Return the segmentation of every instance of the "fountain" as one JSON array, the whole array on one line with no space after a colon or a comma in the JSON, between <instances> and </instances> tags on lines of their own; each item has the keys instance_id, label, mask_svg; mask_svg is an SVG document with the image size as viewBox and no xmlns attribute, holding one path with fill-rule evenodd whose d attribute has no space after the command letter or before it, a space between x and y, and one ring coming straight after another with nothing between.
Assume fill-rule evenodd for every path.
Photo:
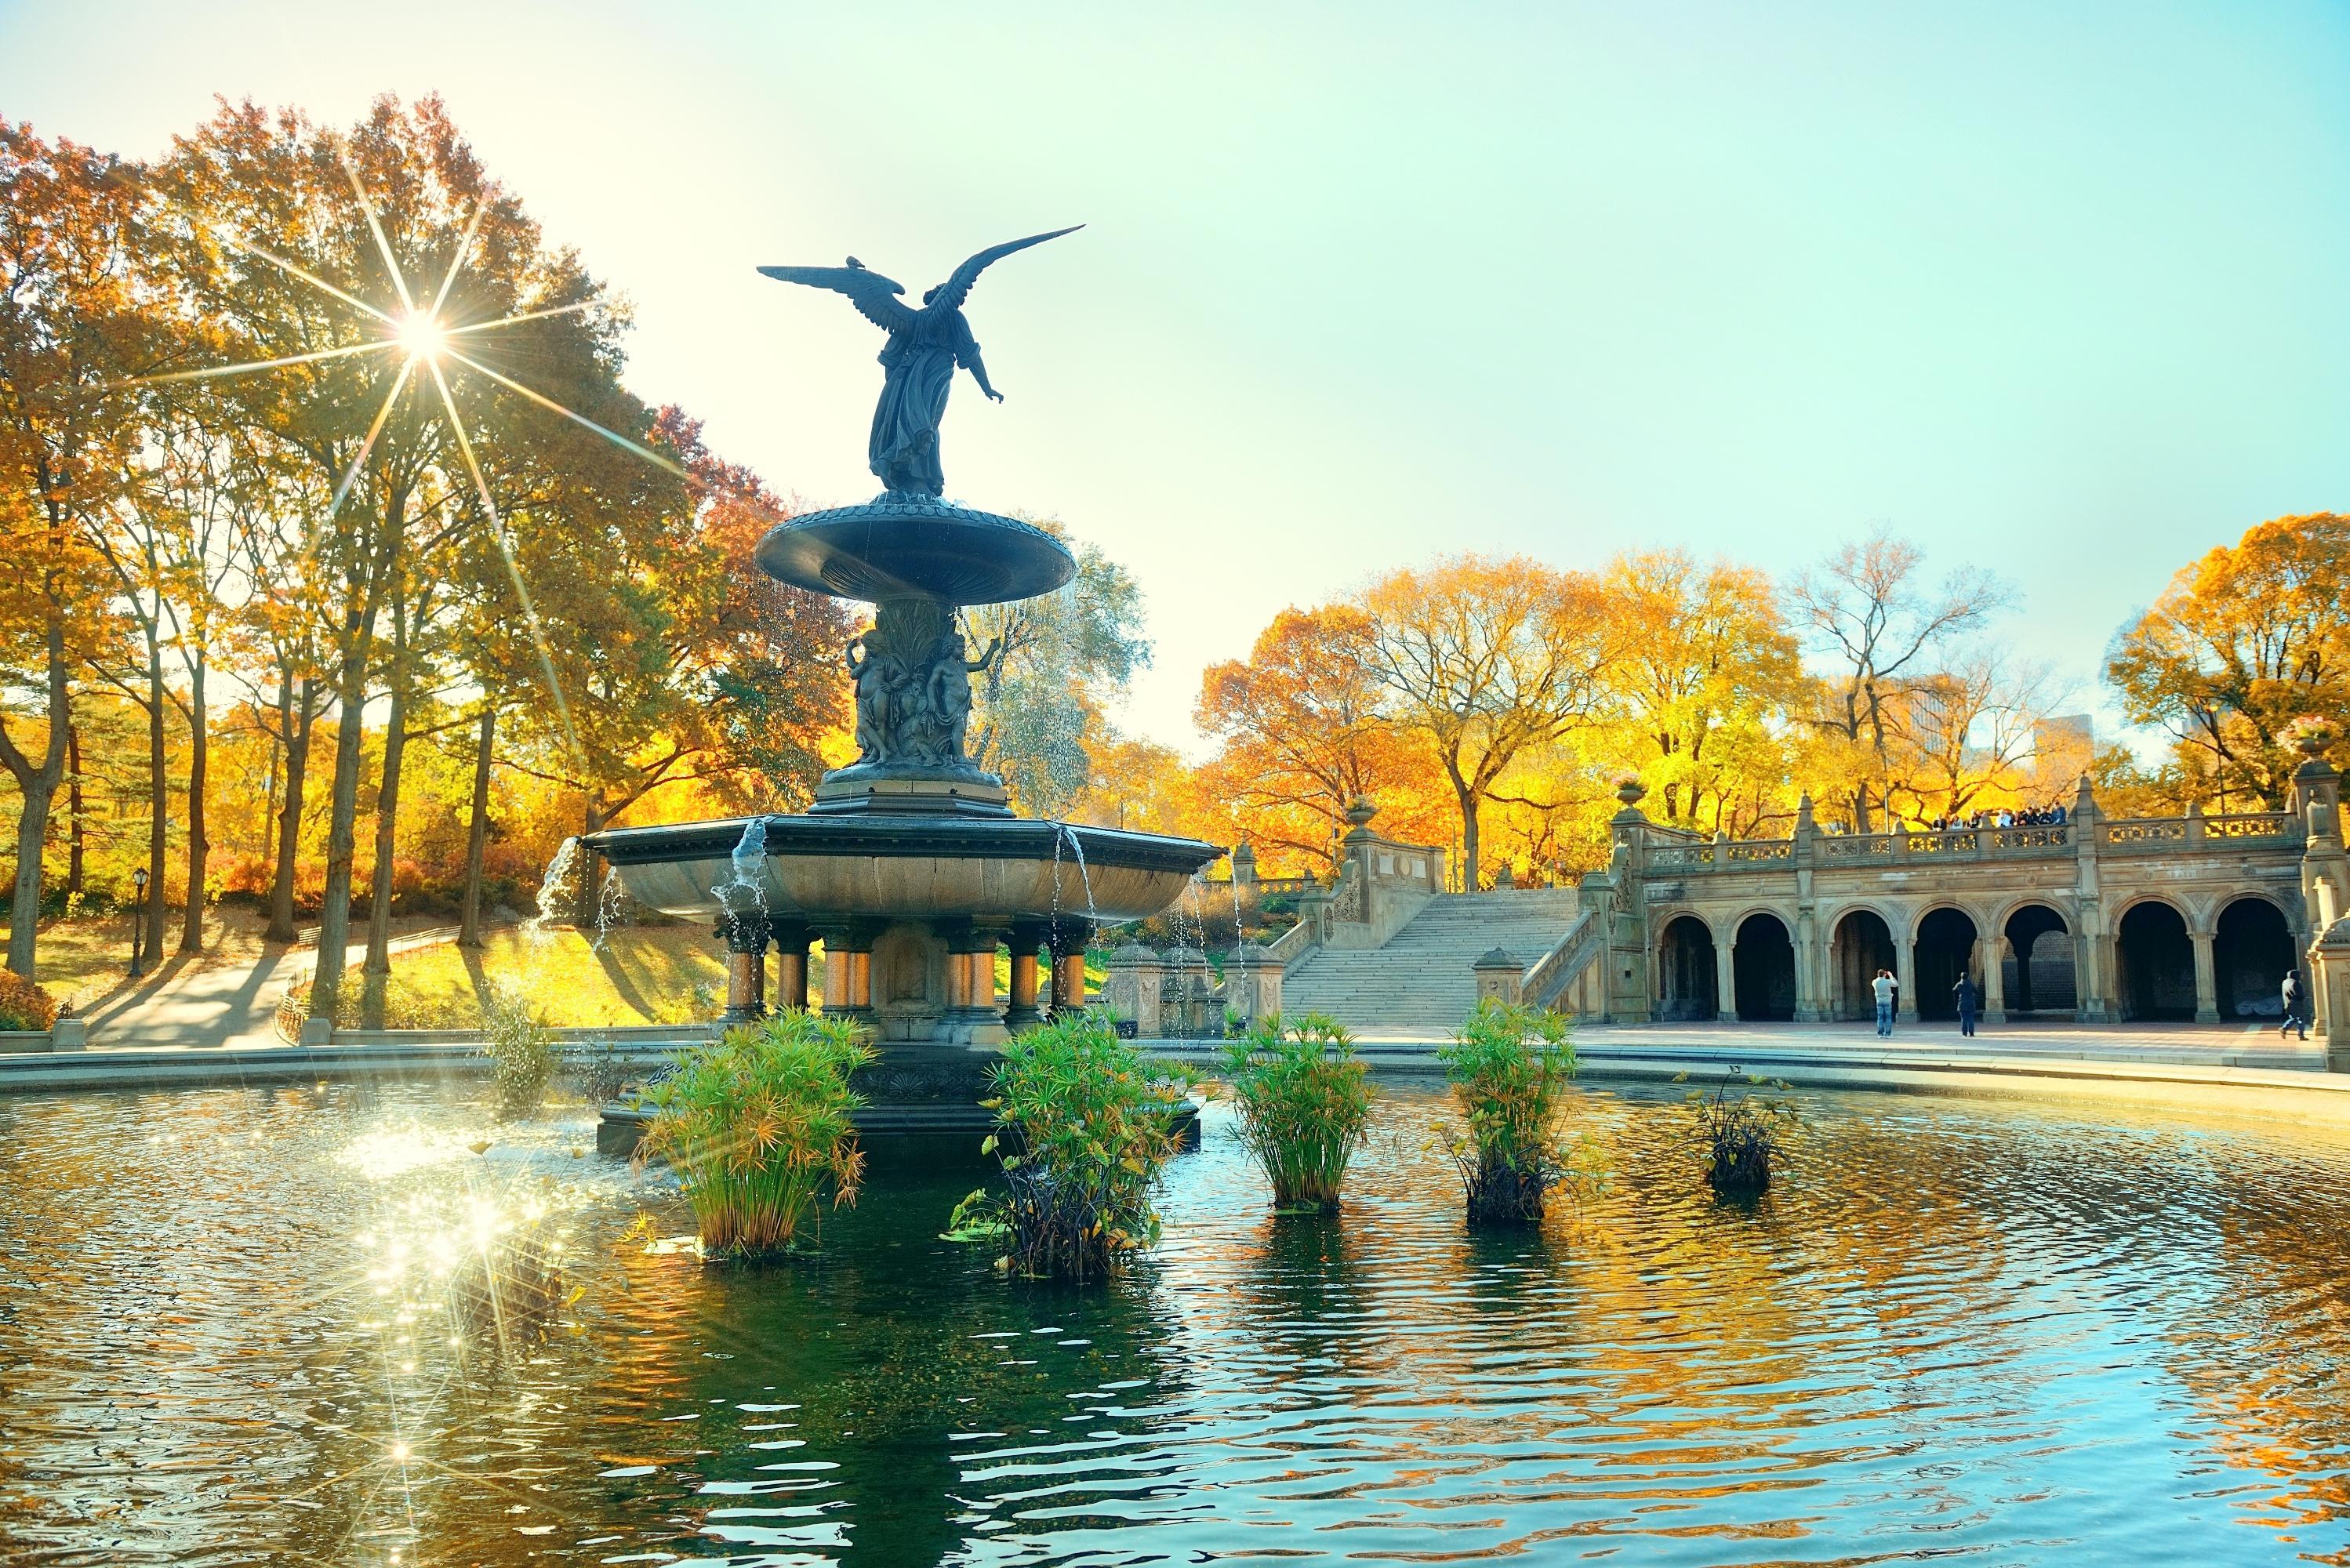
<instances>
[{"instance_id":1,"label":"fountain","mask_svg":"<svg viewBox=\"0 0 2350 1568\"><path fill-rule=\"evenodd\" d=\"M855 693L858 760L826 774L806 813L603 831L582 838L639 904L672 916L712 920L730 952L727 1017L743 1021L764 1013L767 949L775 948L778 1004L805 996L810 943L825 945L823 1011L868 1023L879 1056L859 1077L869 1131L963 1131L989 1125L979 1101L994 1046L1053 1012L1084 1006L1084 951L1097 924L1149 918L1169 906L1223 848L1200 840L1015 817L1002 780L965 754L972 671L983 669L993 647L973 655L957 623L962 607L1019 601L1058 590L1074 577L1076 564L1060 540L1032 524L943 502L937 433L954 371L963 368L997 400L960 306L982 270L996 258L1057 236L1045 234L973 255L915 309L899 300L902 287L853 260L846 267L766 267L769 276L843 293L889 335L868 460L887 489L870 502L795 517L769 532L754 555L762 571L798 587L875 605L874 623L842 651ZM1011 949L1010 996L996 995L995 953ZM1049 982L1039 988L1038 955L1050 953Z\"/></svg>"}]
</instances>

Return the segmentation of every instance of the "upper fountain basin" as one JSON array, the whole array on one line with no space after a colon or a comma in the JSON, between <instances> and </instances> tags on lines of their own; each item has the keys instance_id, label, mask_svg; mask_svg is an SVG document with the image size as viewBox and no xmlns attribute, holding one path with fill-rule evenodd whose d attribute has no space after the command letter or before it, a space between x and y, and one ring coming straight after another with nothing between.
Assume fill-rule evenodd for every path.
<instances>
[{"instance_id":1,"label":"upper fountain basin","mask_svg":"<svg viewBox=\"0 0 2350 1568\"><path fill-rule=\"evenodd\" d=\"M892 491L864 504L805 514L776 526L761 540L753 558L769 576L810 591L871 602L918 596L958 606L1017 601L1050 592L1067 583L1076 574L1076 562L1061 541L1041 529L1012 518L950 505L933 497Z\"/></svg>"},{"instance_id":2,"label":"upper fountain basin","mask_svg":"<svg viewBox=\"0 0 2350 1568\"><path fill-rule=\"evenodd\" d=\"M701 919L762 906L771 916L810 920L1091 918L1107 923L1149 918L1176 901L1193 875L1226 852L1218 846L1195 839L1029 820L906 816L779 815L608 830L585 837L582 846L606 857L632 898L671 916ZM730 886L723 902L713 889L738 877L733 854L754 820L764 820L765 850L755 877L756 894Z\"/></svg>"}]
</instances>

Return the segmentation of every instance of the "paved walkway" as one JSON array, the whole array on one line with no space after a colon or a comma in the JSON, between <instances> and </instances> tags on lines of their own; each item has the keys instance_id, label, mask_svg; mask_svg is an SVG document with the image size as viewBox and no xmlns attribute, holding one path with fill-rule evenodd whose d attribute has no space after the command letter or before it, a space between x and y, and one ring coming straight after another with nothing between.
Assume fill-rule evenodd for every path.
<instances>
[{"instance_id":1,"label":"paved walkway","mask_svg":"<svg viewBox=\"0 0 2350 1568\"><path fill-rule=\"evenodd\" d=\"M187 958L174 957L127 992L118 993L88 1012L91 1049L118 1049L259 1047L283 1044L276 1033L275 1013L287 988L311 978L317 957L313 947L271 944L249 966L224 962L203 967ZM437 928L392 936L388 948L393 956L444 940L447 930ZM356 979L365 963L365 941L346 949L346 971Z\"/></svg>"}]
</instances>

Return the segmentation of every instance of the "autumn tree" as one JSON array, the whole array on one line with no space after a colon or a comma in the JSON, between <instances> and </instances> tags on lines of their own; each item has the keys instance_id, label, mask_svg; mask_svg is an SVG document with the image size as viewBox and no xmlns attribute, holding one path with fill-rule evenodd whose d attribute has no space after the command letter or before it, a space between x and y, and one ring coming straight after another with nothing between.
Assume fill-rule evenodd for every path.
<instances>
[{"instance_id":1,"label":"autumn tree","mask_svg":"<svg viewBox=\"0 0 2350 1568\"><path fill-rule=\"evenodd\" d=\"M19 794L8 966L21 976L33 976L47 836L54 799L67 772L75 673L91 641L103 636L103 576L89 539L136 442L136 425L119 381L151 328L132 264L142 244L149 202L139 170L65 140L45 142L27 127L0 119L0 676L12 696L27 694L36 719L20 723L10 701L0 701L0 758Z\"/></svg>"},{"instance_id":2,"label":"autumn tree","mask_svg":"<svg viewBox=\"0 0 2350 1568\"><path fill-rule=\"evenodd\" d=\"M1873 814L1885 809L1903 739L1900 723L1907 691L1935 670L1935 659L1962 639L1983 628L2010 602L2007 587L1981 567L1956 567L1936 585L1926 581L1923 551L1881 527L1861 540L1846 544L1796 577L1788 593L1789 607L1802 633L1834 670L1806 722L1841 754L1835 760L1850 823L1855 832L1872 832Z\"/></svg>"},{"instance_id":3,"label":"autumn tree","mask_svg":"<svg viewBox=\"0 0 2350 1568\"><path fill-rule=\"evenodd\" d=\"M1530 753L1556 743L1594 711L1615 647L1602 594L1588 576L1557 571L1523 557L1498 560L1464 555L1388 575L1374 584L1361 602L1374 627L1368 667L1382 686L1388 720L1417 739L1433 757L1451 788L1461 820L1463 879L1473 888L1482 875L1480 815L1513 764Z\"/></svg>"},{"instance_id":4,"label":"autumn tree","mask_svg":"<svg viewBox=\"0 0 2350 1568\"><path fill-rule=\"evenodd\" d=\"M2178 790L2189 800L2242 803L2259 809L2282 809L2289 798L2291 775L2300 760L2284 733L2295 719L2307 715L2332 721L2338 733L2350 709L2350 516L2323 513L2276 518L2251 527L2235 545L2219 546L2178 572L2153 607L2118 634L2106 669L2131 722L2158 725L2171 737ZM2336 742L2336 763L2350 764L2350 750Z\"/></svg>"},{"instance_id":5,"label":"autumn tree","mask_svg":"<svg viewBox=\"0 0 2350 1568\"><path fill-rule=\"evenodd\" d=\"M1205 671L1194 717L1201 731L1221 743L1211 771L1229 783L1228 798L1247 815L1250 836L1260 847L1329 861L1349 803L1360 796L1385 796L1404 774L1427 765L1380 718L1385 690L1372 665L1377 629L1366 610L1340 603L1309 609L1285 608L1258 635L1247 659L1213 665Z\"/></svg>"},{"instance_id":6,"label":"autumn tree","mask_svg":"<svg viewBox=\"0 0 2350 1568\"><path fill-rule=\"evenodd\" d=\"M491 182L435 99L405 109L387 98L347 134L321 130L296 114L232 105L176 145L162 171L177 222L173 259L177 284L224 357L256 371L219 382L244 422L268 432L331 488L314 543L333 584L328 671L338 713L315 1012L331 1011L340 986L355 868L364 720L371 685L383 671L380 637L396 595L425 568L446 535L491 523L495 507L480 470L511 471L498 452L523 406L552 421L537 397L578 410L578 388L615 391L620 318L570 255L547 252L518 201ZM526 369L536 398L515 378Z\"/></svg>"},{"instance_id":7,"label":"autumn tree","mask_svg":"<svg viewBox=\"0 0 2350 1568\"><path fill-rule=\"evenodd\" d=\"M1700 567L1684 550L1669 549L1619 555L1603 573L1600 589L1621 657L1609 668L1605 703L1610 758L1650 787L1650 810L1670 825L1702 832L1752 830L1757 782L1773 794L1783 788L1787 768L1780 734L1807 685L1795 639L1784 624L1773 583L1758 569L1720 560Z\"/></svg>"}]
</instances>

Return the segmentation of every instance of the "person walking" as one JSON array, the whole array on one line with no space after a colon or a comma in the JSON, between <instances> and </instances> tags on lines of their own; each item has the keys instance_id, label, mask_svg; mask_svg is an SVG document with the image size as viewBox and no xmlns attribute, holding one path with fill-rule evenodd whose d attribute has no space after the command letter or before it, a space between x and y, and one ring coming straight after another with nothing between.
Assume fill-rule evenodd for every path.
<instances>
[{"instance_id":1,"label":"person walking","mask_svg":"<svg viewBox=\"0 0 2350 1568\"><path fill-rule=\"evenodd\" d=\"M1975 1036L1978 1004L1978 993L1970 973L1962 972L1954 989L1959 1021L1962 1036L1970 1037Z\"/></svg>"},{"instance_id":2,"label":"person walking","mask_svg":"<svg viewBox=\"0 0 2350 1568\"><path fill-rule=\"evenodd\" d=\"M2281 1037L2298 1028L2300 1040L2305 1041L2309 1038L2308 1030L2310 1010L2308 993L2297 968L2288 971L2282 984L2282 999L2283 1005L2283 1019L2280 1028Z\"/></svg>"},{"instance_id":3,"label":"person walking","mask_svg":"<svg viewBox=\"0 0 2350 1568\"><path fill-rule=\"evenodd\" d=\"M1890 1037L1893 1032L1895 1001L1898 991L1898 982L1887 970L1880 968L1871 984L1876 1002L1877 1034Z\"/></svg>"}]
</instances>

